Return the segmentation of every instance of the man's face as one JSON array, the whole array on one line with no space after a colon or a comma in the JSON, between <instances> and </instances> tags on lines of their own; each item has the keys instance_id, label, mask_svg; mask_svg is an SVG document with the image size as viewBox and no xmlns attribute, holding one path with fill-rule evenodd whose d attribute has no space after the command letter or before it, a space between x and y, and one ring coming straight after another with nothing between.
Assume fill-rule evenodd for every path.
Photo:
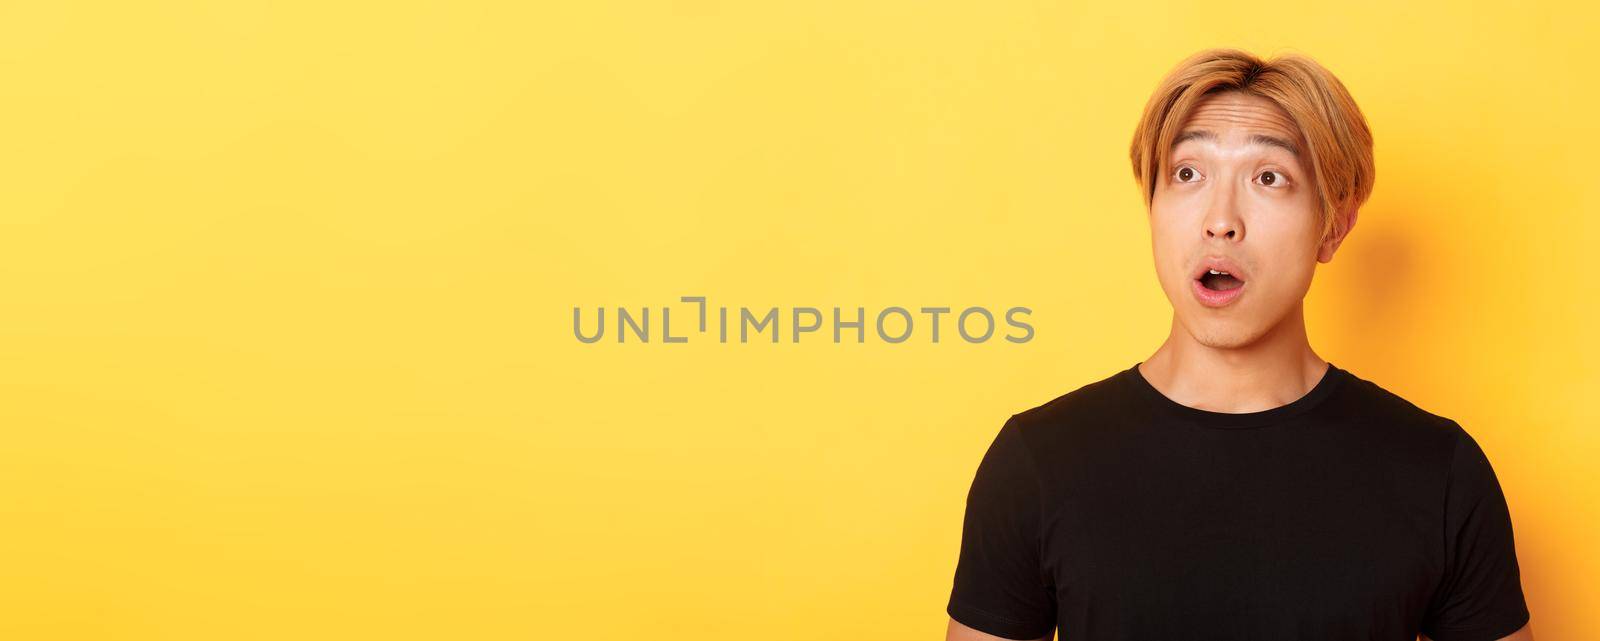
<instances>
[{"instance_id":1,"label":"man's face","mask_svg":"<svg viewBox=\"0 0 1600 641\"><path fill-rule=\"evenodd\" d=\"M1264 98L1232 91L1209 95L1191 112L1181 129L1164 175L1158 175L1150 213L1153 248L1158 277L1178 320L1199 343L1216 348L1235 348L1253 344L1299 306L1310 286L1320 249L1331 261L1331 250L1322 243L1314 180L1298 128L1281 108ZM1212 275L1208 267L1230 272L1229 276Z\"/></svg>"}]
</instances>

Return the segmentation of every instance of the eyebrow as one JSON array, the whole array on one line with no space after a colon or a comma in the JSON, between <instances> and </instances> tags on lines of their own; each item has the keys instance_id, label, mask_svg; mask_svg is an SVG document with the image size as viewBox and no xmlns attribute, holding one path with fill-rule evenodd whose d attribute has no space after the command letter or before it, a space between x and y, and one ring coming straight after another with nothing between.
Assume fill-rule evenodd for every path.
<instances>
[{"instance_id":1,"label":"eyebrow","mask_svg":"<svg viewBox=\"0 0 1600 641\"><path fill-rule=\"evenodd\" d=\"M1259 133L1250 135L1248 140L1250 144L1278 147L1286 150L1298 158L1300 154L1298 147L1290 141L1277 137ZM1183 132L1175 138L1169 150L1174 149L1182 143L1191 140L1203 140L1213 142L1218 140L1218 135L1209 130L1197 129L1191 129Z\"/></svg>"}]
</instances>

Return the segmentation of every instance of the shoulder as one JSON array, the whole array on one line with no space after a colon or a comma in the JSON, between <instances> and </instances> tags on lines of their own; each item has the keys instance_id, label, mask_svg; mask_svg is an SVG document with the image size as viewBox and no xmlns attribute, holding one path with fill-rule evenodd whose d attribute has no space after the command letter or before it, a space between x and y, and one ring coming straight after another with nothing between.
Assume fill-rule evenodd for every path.
<instances>
[{"instance_id":1,"label":"shoulder","mask_svg":"<svg viewBox=\"0 0 1600 641\"><path fill-rule=\"evenodd\" d=\"M1331 414L1343 419L1342 423L1356 430L1370 431L1388 444L1401 445L1407 444L1436 453L1443 453L1448 457L1459 446L1461 441L1470 437L1456 421L1440 413L1431 411L1375 382L1345 370L1345 379L1328 409Z\"/></svg>"},{"instance_id":2,"label":"shoulder","mask_svg":"<svg viewBox=\"0 0 1600 641\"><path fill-rule=\"evenodd\" d=\"M1437 432L1449 432L1460 427L1452 419L1424 408L1375 382L1362 377L1348 370L1343 371L1345 380L1339 393L1342 397L1340 406L1351 412L1367 418L1381 418Z\"/></svg>"},{"instance_id":3,"label":"shoulder","mask_svg":"<svg viewBox=\"0 0 1600 641\"><path fill-rule=\"evenodd\" d=\"M1073 432L1079 432L1108 424L1112 418L1126 413L1128 403L1133 402L1125 379L1129 370L1121 370L1084 384L1039 404L1024 408L1012 415L1008 422L1024 441L1039 444L1052 438L1059 438Z\"/></svg>"}]
</instances>

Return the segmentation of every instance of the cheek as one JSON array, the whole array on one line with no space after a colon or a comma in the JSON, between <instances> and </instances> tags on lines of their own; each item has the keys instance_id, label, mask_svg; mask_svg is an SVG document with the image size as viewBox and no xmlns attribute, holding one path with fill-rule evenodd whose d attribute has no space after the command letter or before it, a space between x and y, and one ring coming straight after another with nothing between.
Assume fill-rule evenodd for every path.
<instances>
[{"instance_id":1,"label":"cheek","mask_svg":"<svg viewBox=\"0 0 1600 641\"><path fill-rule=\"evenodd\" d=\"M1152 241L1158 248L1170 250L1178 249L1181 254L1187 243L1192 243L1199 228L1200 221L1193 208L1185 205L1181 198L1163 197L1159 194L1152 205L1149 218Z\"/></svg>"},{"instance_id":2,"label":"cheek","mask_svg":"<svg viewBox=\"0 0 1600 641\"><path fill-rule=\"evenodd\" d=\"M1247 238L1256 241L1258 247L1282 248L1272 251L1278 255L1314 254L1320 235L1320 221L1316 211L1300 197L1279 202L1261 202L1247 225Z\"/></svg>"},{"instance_id":3,"label":"cheek","mask_svg":"<svg viewBox=\"0 0 1600 641\"><path fill-rule=\"evenodd\" d=\"M1173 278L1181 277L1184 269L1182 258L1190 253L1190 249L1185 245L1185 236L1181 235L1177 225L1173 224L1170 218L1163 218L1157 213L1152 216L1151 225L1151 240L1154 259L1158 275L1163 282L1170 282Z\"/></svg>"},{"instance_id":4,"label":"cheek","mask_svg":"<svg viewBox=\"0 0 1600 641\"><path fill-rule=\"evenodd\" d=\"M1257 214L1255 222L1258 230L1272 235L1279 241L1294 239L1290 242L1299 242L1304 235L1316 236L1320 231L1320 221L1315 203L1308 190L1302 189L1294 193L1286 196L1262 196L1253 203Z\"/></svg>"},{"instance_id":5,"label":"cheek","mask_svg":"<svg viewBox=\"0 0 1600 641\"><path fill-rule=\"evenodd\" d=\"M1157 188L1150 207L1152 224L1161 227L1181 225L1183 221L1192 219L1203 213L1203 201L1199 200L1198 191L1191 189L1189 193L1161 188Z\"/></svg>"},{"instance_id":6,"label":"cheek","mask_svg":"<svg viewBox=\"0 0 1600 641\"><path fill-rule=\"evenodd\" d=\"M1266 273L1272 275L1267 285L1277 298L1298 299L1303 297L1309 287L1314 268L1316 247L1311 238L1304 236L1297 230L1288 230L1288 234L1262 246L1273 248L1269 254L1264 256L1260 266Z\"/></svg>"}]
</instances>

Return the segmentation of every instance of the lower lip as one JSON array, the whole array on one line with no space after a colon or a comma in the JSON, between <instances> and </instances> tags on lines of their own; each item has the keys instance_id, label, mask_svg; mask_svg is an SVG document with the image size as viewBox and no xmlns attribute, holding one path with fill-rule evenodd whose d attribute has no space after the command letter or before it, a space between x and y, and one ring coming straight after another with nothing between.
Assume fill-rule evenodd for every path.
<instances>
[{"instance_id":1,"label":"lower lip","mask_svg":"<svg viewBox=\"0 0 1600 641\"><path fill-rule=\"evenodd\" d=\"M1231 303L1241 295L1248 283L1242 283L1239 287L1229 290L1222 291L1206 288L1199 279L1192 279L1192 287L1195 295L1202 305L1209 307L1222 307Z\"/></svg>"}]
</instances>

